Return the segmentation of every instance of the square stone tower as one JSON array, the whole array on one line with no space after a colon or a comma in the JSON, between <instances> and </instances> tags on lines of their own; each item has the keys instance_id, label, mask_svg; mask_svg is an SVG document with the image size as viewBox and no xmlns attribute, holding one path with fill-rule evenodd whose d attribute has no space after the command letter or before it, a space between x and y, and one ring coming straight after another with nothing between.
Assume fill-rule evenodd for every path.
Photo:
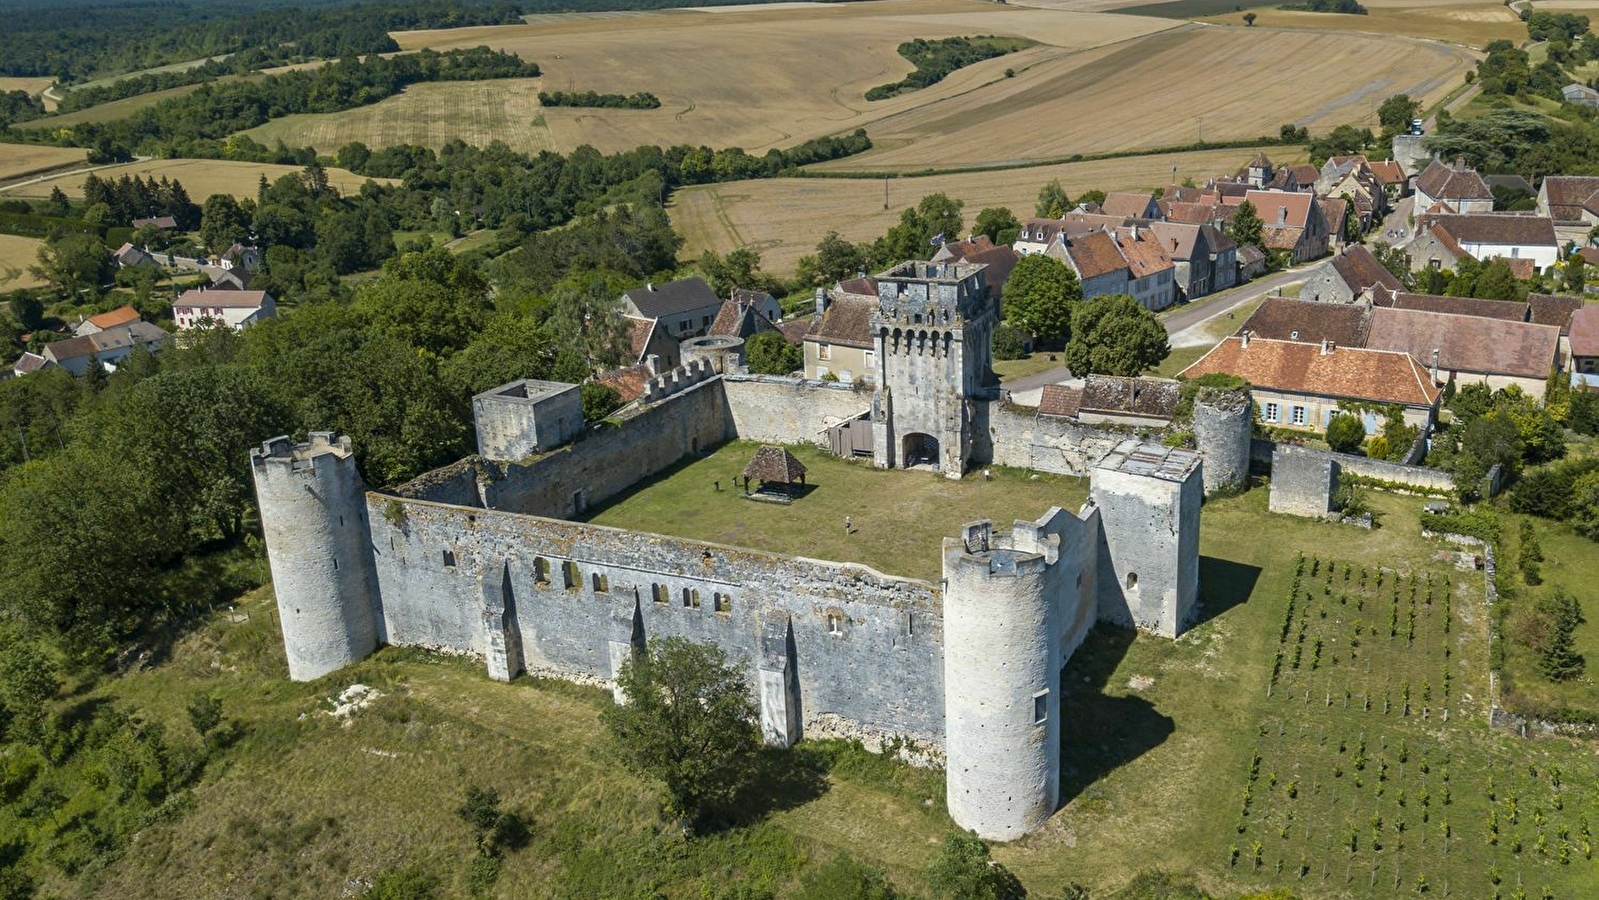
<instances>
[{"instance_id":1,"label":"square stone tower","mask_svg":"<svg viewBox=\"0 0 1599 900\"><path fill-rule=\"evenodd\" d=\"M1129 440L1124 441L1098 463L1091 473L1090 502L1100 509L1102 526L1097 590L1100 620L1135 627L1169 638L1179 637L1191 624L1197 612L1200 514L1203 495L1200 455L1192 451Z\"/></svg>"},{"instance_id":2,"label":"square stone tower","mask_svg":"<svg viewBox=\"0 0 1599 900\"><path fill-rule=\"evenodd\" d=\"M976 401L992 393L991 338L997 319L997 305L986 282L985 264L905 262L877 276L879 302L869 318L874 344L877 389L873 402L874 461L878 468L905 468L926 465L956 479L962 475L972 450Z\"/></svg>"}]
</instances>

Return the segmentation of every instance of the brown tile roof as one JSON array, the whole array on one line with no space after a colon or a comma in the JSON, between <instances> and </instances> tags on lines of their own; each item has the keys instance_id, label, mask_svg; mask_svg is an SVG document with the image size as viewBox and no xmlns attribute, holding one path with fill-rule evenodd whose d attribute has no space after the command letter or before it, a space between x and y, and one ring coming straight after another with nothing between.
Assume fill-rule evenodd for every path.
<instances>
[{"instance_id":1,"label":"brown tile roof","mask_svg":"<svg viewBox=\"0 0 1599 900\"><path fill-rule=\"evenodd\" d=\"M800 345L813 323L812 319L795 317L776 324L780 332L790 344Z\"/></svg>"},{"instance_id":2,"label":"brown tile roof","mask_svg":"<svg viewBox=\"0 0 1599 900\"><path fill-rule=\"evenodd\" d=\"M1183 202L1171 202L1165 210L1168 221L1180 223L1197 224L1207 224L1216 221L1222 217L1217 204L1213 203Z\"/></svg>"},{"instance_id":3,"label":"brown tile roof","mask_svg":"<svg viewBox=\"0 0 1599 900\"><path fill-rule=\"evenodd\" d=\"M48 359L57 363L67 360L90 356L97 352L97 347L91 336L86 335L51 342L43 347L43 355Z\"/></svg>"},{"instance_id":4,"label":"brown tile roof","mask_svg":"<svg viewBox=\"0 0 1599 900\"><path fill-rule=\"evenodd\" d=\"M1459 242L1445 224L1428 224L1424 222L1422 228L1436 238L1443 247L1458 258L1467 255L1464 249L1460 246Z\"/></svg>"},{"instance_id":5,"label":"brown tile roof","mask_svg":"<svg viewBox=\"0 0 1599 900\"><path fill-rule=\"evenodd\" d=\"M1585 176L1564 176L1550 175L1543 180L1543 190L1546 195L1550 214L1553 218L1565 222L1582 221L1584 211L1599 214L1599 181L1599 177Z\"/></svg>"},{"instance_id":6,"label":"brown tile roof","mask_svg":"<svg viewBox=\"0 0 1599 900\"><path fill-rule=\"evenodd\" d=\"M1293 176L1295 180L1303 189L1313 185L1319 175L1319 171L1315 166L1308 164L1297 164L1285 168Z\"/></svg>"},{"instance_id":7,"label":"brown tile roof","mask_svg":"<svg viewBox=\"0 0 1599 900\"><path fill-rule=\"evenodd\" d=\"M1084 388L1052 384L1043 386L1038 410L1041 415L1068 417L1076 417L1079 411Z\"/></svg>"},{"instance_id":8,"label":"brown tile roof","mask_svg":"<svg viewBox=\"0 0 1599 900\"><path fill-rule=\"evenodd\" d=\"M1047 243L1053 241L1061 232L1064 224L1062 219L1038 218L1031 218L1023 221L1019 239L1031 242Z\"/></svg>"},{"instance_id":9,"label":"brown tile roof","mask_svg":"<svg viewBox=\"0 0 1599 900\"><path fill-rule=\"evenodd\" d=\"M1530 258L1508 258L1496 255L1493 260L1502 260L1508 264L1515 278L1519 280L1529 279L1535 276L1537 272L1535 261Z\"/></svg>"},{"instance_id":10,"label":"brown tile roof","mask_svg":"<svg viewBox=\"0 0 1599 900\"><path fill-rule=\"evenodd\" d=\"M1181 383L1174 380L1149 378L1134 378L1104 375L1090 375L1085 378L1078 410L1108 413L1121 413L1170 419L1173 415L1181 393Z\"/></svg>"},{"instance_id":11,"label":"brown tile roof","mask_svg":"<svg viewBox=\"0 0 1599 900\"><path fill-rule=\"evenodd\" d=\"M1369 309L1363 304L1328 303L1279 297L1268 297L1241 327L1239 331L1248 330L1253 338L1314 343L1329 340L1340 346L1364 346L1370 318Z\"/></svg>"},{"instance_id":12,"label":"brown tile roof","mask_svg":"<svg viewBox=\"0 0 1599 900\"><path fill-rule=\"evenodd\" d=\"M1341 234L1346 216L1349 214L1349 204L1341 198L1318 198L1317 203L1324 219L1327 223L1329 232L1335 235Z\"/></svg>"},{"instance_id":13,"label":"brown tile roof","mask_svg":"<svg viewBox=\"0 0 1599 900\"><path fill-rule=\"evenodd\" d=\"M837 286L838 290L843 293L864 296L876 297L878 293L877 280L871 277L859 277L839 282Z\"/></svg>"},{"instance_id":14,"label":"brown tile roof","mask_svg":"<svg viewBox=\"0 0 1599 900\"><path fill-rule=\"evenodd\" d=\"M1571 319L1570 330L1570 347L1573 356L1599 356L1599 306L1586 306L1574 313Z\"/></svg>"},{"instance_id":15,"label":"brown tile roof","mask_svg":"<svg viewBox=\"0 0 1599 900\"><path fill-rule=\"evenodd\" d=\"M1132 192L1110 192L1100 205L1104 215L1126 218L1143 218L1152 201L1152 195Z\"/></svg>"},{"instance_id":16,"label":"brown tile roof","mask_svg":"<svg viewBox=\"0 0 1599 900\"><path fill-rule=\"evenodd\" d=\"M1242 265L1247 266L1265 261L1265 254L1261 249L1251 245L1245 245L1238 248L1236 256L1238 262Z\"/></svg>"},{"instance_id":17,"label":"brown tile roof","mask_svg":"<svg viewBox=\"0 0 1599 900\"><path fill-rule=\"evenodd\" d=\"M1085 280L1128 268L1116 241L1108 233L1095 231L1073 240L1066 250L1080 277Z\"/></svg>"},{"instance_id":18,"label":"brown tile roof","mask_svg":"<svg viewBox=\"0 0 1599 900\"><path fill-rule=\"evenodd\" d=\"M1585 300L1581 297L1539 294L1529 294L1527 300L1529 311L1528 321L1535 324L1552 325L1560 327L1563 333L1568 333L1573 315L1577 310L1584 308Z\"/></svg>"},{"instance_id":19,"label":"brown tile roof","mask_svg":"<svg viewBox=\"0 0 1599 900\"><path fill-rule=\"evenodd\" d=\"M108 329L140 320L140 314L129 304L110 311L89 317L85 321L102 329Z\"/></svg>"},{"instance_id":20,"label":"brown tile roof","mask_svg":"<svg viewBox=\"0 0 1599 900\"><path fill-rule=\"evenodd\" d=\"M31 374L45 367L49 363L44 356L25 351L13 365L13 371L20 375Z\"/></svg>"},{"instance_id":21,"label":"brown tile roof","mask_svg":"<svg viewBox=\"0 0 1599 900\"><path fill-rule=\"evenodd\" d=\"M628 333L627 335L632 358L636 360L642 358L650 339L651 334L657 326L657 320L651 319L642 319L630 316L626 318Z\"/></svg>"},{"instance_id":22,"label":"brown tile roof","mask_svg":"<svg viewBox=\"0 0 1599 900\"><path fill-rule=\"evenodd\" d=\"M1178 185L1167 186L1162 195L1162 202L1175 202L1211 204L1219 201L1219 195L1216 191L1203 188Z\"/></svg>"},{"instance_id":23,"label":"brown tile roof","mask_svg":"<svg viewBox=\"0 0 1599 900\"><path fill-rule=\"evenodd\" d=\"M1585 261L1588 265L1599 265L1599 248L1591 247L1580 248L1577 252Z\"/></svg>"},{"instance_id":24,"label":"brown tile roof","mask_svg":"<svg viewBox=\"0 0 1599 900\"><path fill-rule=\"evenodd\" d=\"M1440 367L1464 372L1543 379L1547 377L1558 348L1559 328L1551 326L1434 312L1379 307L1374 309L1366 347L1405 352L1430 364L1433 350L1438 350Z\"/></svg>"},{"instance_id":25,"label":"brown tile roof","mask_svg":"<svg viewBox=\"0 0 1599 900\"><path fill-rule=\"evenodd\" d=\"M1009 245L996 245L985 235L979 235L972 239L944 244L943 253L934 257L959 262L986 265L985 282L992 289L1002 289L1011 271L1021 257Z\"/></svg>"},{"instance_id":26,"label":"brown tile roof","mask_svg":"<svg viewBox=\"0 0 1599 900\"><path fill-rule=\"evenodd\" d=\"M1119 234L1117 241L1132 278L1146 278L1174 268L1171 257L1165 250L1158 235L1151 234L1143 229L1135 240L1130 234Z\"/></svg>"},{"instance_id":27,"label":"brown tile roof","mask_svg":"<svg viewBox=\"0 0 1599 900\"><path fill-rule=\"evenodd\" d=\"M1149 225L1149 230L1162 244L1164 250L1174 260L1191 260L1198 244L1201 231L1201 225L1169 222L1156 222Z\"/></svg>"},{"instance_id":28,"label":"brown tile roof","mask_svg":"<svg viewBox=\"0 0 1599 900\"><path fill-rule=\"evenodd\" d=\"M178 225L174 217L170 216L157 216L159 217L141 218L136 218L131 221L131 227L135 229L139 229L148 225L152 225L160 229L167 230L177 229Z\"/></svg>"},{"instance_id":29,"label":"brown tile roof","mask_svg":"<svg viewBox=\"0 0 1599 900\"><path fill-rule=\"evenodd\" d=\"M1391 296L1379 300L1377 305L1394 308L1519 322L1527 321L1528 304L1509 301L1452 297L1399 292Z\"/></svg>"},{"instance_id":30,"label":"brown tile roof","mask_svg":"<svg viewBox=\"0 0 1599 900\"><path fill-rule=\"evenodd\" d=\"M1444 227L1453 238L1461 243L1515 245L1558 246L1552 219L1539 216L1503 213L1487 214L1430 214L1425 219L1435 227Z\"/></svg>"},{"instance_id":31,"label":"brown tile roof","mask_svg":"<svg viewBox=\"0 0 1599 900\"><path fill-rule=\"evenodd\" d=\"M1244 198L1254 206L1266 230L1277 228L1305 228L1308 224L1311 205L1316 199L1311 193L1250 190Z\"/></svg>"},{"instance_id":32,"label":"brown tile roof","mask_svg":"<svg viewBox=\"0 0 1599 900\"><path fill-rule=\"evenodd\" d=\"M1368 166L1379 183L1385 187L1404 184L1407 179L1403 168L1397 161L1391 160L1384 161L1368 161Z\"/></svg>"},{"instance_id":33,"label":"brown tile roof","mask_svg":"<svg viewBox=\"0 0 1599 900\"><path fill-rule=\"evenodd\" d=\"M1305 229L1301 227L1267 227L1262 229L1262 241L1268 249L1286 250L1291 251L1295 249L1303 236Z\"/></svg>"},{"instance_id":34,"label":"brown tile roof","mask_svg":"<svg viewBox=\"0 0 1599 900\"><path fill-rule=\"evenodd\" d=\"M1465 200L1492 200L1492 193L1478 173L1458 161L1453 167L1435 159L1416 179L1416 189L1434 200L1460 201Z\"/></svg>"},{"instance_id":35,"label":"brown tile roof","mask_svg":"<svg viewBox=\"0 0 1599 900\"><path fill-rule=\"evenodd\" d=\"M1440 392L1430 381L1427 369L1408 354L1339 346L1324 354L1319 344L1250 339L1246 348L1240 337L1228 337L1181 374L1182 379L1215 373L1233 374L1260 388L1312 395L1428 407L1436 403Z\"/></svg>"},{"instance_id":36,"label":"brown tile roof","mask_svg":"<svg viewBox=\"0 0 1599 900\"><path fill-rule=\"evenodd\" d=\"M748 338L763 331L774 331L778 330L774 324L752 306L748 300L738 296L739 292L735 291L733 297L723 303L706 334L714 336L729 336Z\"/></svg>"},{"instance_id":37,"label":"brown tile roof","mask_svg":"<svg viewBox=\"0 0 1599 900\"><path fill-rule=\"evenodd\" d=\"M1355 244L1329 262L1342 280L1357 293L1376 287L1381 287L1396 291L1402 288L1401 282L1379 262L1364 245Z\"/></svg>"},{"instance_id":38,"label":"brown tile roof","mask_svg":"<svg viewBox=\"0 0 1599 900\"><path fill-rule=\"evenodd\" d=\"M810 328L805 337L805 341L870 349L874 346L870 323L871 314L878 304L877 298L850 294L837 294L832 299L825 312Z\"/></svg>"},{"instance_id":39,"label":"brown tile roof","mask_svg":"<svg viewBox=\"0 0 1599 900\"><path fill-rule=\"evenodd\" d=\"M643 364L638 364L595 375L593 381L616 390L624 403L630 403L642 396L651 377L648 367Z\"/></svg>"},{"instance_id":40,"label":"brown tile roof","mask_svg":"<svg viewBox=\"0 0 1599 900\"><path fill-rule=\"evenodd\" d=\"M751 461L743 471L743 477L747 479L783 484L788 484L802 479L806 473L806 467L783 447L774 445L764 445L757 450Z\"/></svg>"}]
</instances>

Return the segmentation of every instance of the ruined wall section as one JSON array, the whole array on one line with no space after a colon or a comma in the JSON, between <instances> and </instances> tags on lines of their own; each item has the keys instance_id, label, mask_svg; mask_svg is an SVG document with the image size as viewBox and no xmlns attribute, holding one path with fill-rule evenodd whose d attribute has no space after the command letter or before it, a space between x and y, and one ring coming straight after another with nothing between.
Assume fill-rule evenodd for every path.
<instances>
[{"instance_id":1,"label":"ruined wall section","mask_svg":"<svg viewBox=\"0 0 1599 900\"><path fill-rule=\"evenodd\" d=\"M852 385L773 376L727 376L721 381L725 392L732 435L742 439L767 443L812 443L827 447L827 428L870 411L872 396L870 392L856 391Z\"/></svg>"},{"instance_id":2,"label":"ruined wall section","mask_svg":"<svg viewBox=\"0 0 1599 900\"><path fill-rule=\"evenodd\" d=\"M1203 500L1201 462L1195 452L1127 441L1096 466L1091 475L1090 500L1101 512L1101 543L1097 583L1100 619L1170 638L1179 637L1197 617L1200 510Z\"/></svg>"},{"instance_id":3,"label":"ruined wall section","mask_svg":"<svg viewBox=\"0 0 1599 900\"><path fill-rule=\"evenodd\" d=\"M1277 444L1272 451L1270 490L1268 506L1270 512L1317 518L1329 517L1333 510L1333 495L1337 489L1339 465L1336 455L1287 444Z\"/></svg>"},{"instance_id":4,"label":"ruined wall section","mask_svg":"<svg viewBox=\"0 0 1599 900\"><path fill-rule=\"evenodd\" d=\"M627 418L588 429L578 441L526 463L499 463L477 460L481 500L467 505L552 517L572 517L678 462L686 456L708 450L728 438L729 429L720 378L694 385L660 403L641 406ZM437 494L428 494L424 499L436 499Z\"/></svg>"},{"instance_id":5,"label":"ruined wall section","mask_svg":"<svg viewBox=\"0 0 1599 900\"><path fill-rule=\"evenodd\" d=\"M988 447L985 462L1055 474L1083 477L1090 473L1095 464L1124 440L1136 433L1130 429L1085 425L1068 418L1024 413L997 401L987 403ZM1162 432L1150 430L1156 436Z\"/></svg>"},{"instance_id":6,"label":"ruined wall section","mask_svg":"<svg viewBox=\"0 0 1599 900\"><path fill-rule=\"evenodd\" d=\"M673 635L715 644L750 667L751 684L764 684L773 669L795 685L790 699L781 690L761 691L763 722L799 721L806 736L846 735L870 740L905 735L934 750L942 746L944 726L942 597L930 583L886 576L861 566L824 562L539 517L397 499L402 515L383 516L392 498L370 493L372 537L388 642L475 653L510 671L519 661L532 673L594 683L610 682L629 645ZM775 702L792 702L790 709L768 709Z\"/></svg>"}]
</instances>

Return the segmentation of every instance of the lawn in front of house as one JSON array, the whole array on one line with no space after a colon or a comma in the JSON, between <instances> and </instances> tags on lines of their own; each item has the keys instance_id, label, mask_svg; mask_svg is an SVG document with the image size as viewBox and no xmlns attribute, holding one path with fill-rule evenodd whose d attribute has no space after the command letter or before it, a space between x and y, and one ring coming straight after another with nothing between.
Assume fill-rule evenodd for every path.
<instances>
[{"instance_id":1,"label":"lawn in front of house","mask_svg":"<svg viewBox=\"0 0 1599 900\"><path fill-rule=\"evenodd\" d=\"M810 445L787 448L807 467L807 493L788 505L746 500L735 482L760 445L736 440L654 477L591 512L585 519L591 523L821 559L862 563L884 573L937 581L941 576L941 538L956 536L963 524L988 517L1004 528L1017 519L1035 520L1053 505L1075 512L1087 496L1087 479L1030 473L993 466L992 481L973 471L957 482L930 471L876 470L868 460L843 460ZM851 518L852 532L845 534L844 518Z\"/></svg>"}]
</instances>

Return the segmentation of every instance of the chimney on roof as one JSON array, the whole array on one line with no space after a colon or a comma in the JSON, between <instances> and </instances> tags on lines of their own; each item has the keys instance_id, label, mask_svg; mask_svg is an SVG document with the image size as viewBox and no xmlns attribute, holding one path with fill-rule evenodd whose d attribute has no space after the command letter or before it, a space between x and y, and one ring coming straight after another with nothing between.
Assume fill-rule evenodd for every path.
<instances>
[{"instance_id":1,"label":"chimney on roof","mask_svg":"<svg viewBox=\"0 0 1599 900\"><path fill-rule=\"evenodd\" d=\"M1336 351L1336 342L1326 339L1321 340L1321 355L1329 355Z\"/></svg>"},{"instance_id":2,"label":"chimney on roof","mask_svg":"<svg viewBox=\"0 0 1599 900\"><path fill-rule=\"evenodd\" d=\"M1241 347L1247 349L1250 339L1250 330L1246 328L1241 331L1240 335L1241 343Z\"/></svg>"},{"instance_id":3,"label":"chimney on roof","mask_svg":"<svg viewBox=\"0 0 1599 900\"><path fill-rule=\"evenodd\" d=\"M819 317L825 313L829 302L826 290L822 287L818 287L815 292L815 314Z\"/></svg>"},{"instance_id":4,"label":"chimney on roof","mask_svg":"<svg viewBox=\"0 0 1599 900\"><path fill-rule=\"evenodd\" d=\"M1430 375L1432 382L1436 385L1439 380L1439 370L1440 352L1436 347L1432 352L1431 357Z\"/></svg>"},{"instance_id":5,"label":"chimney on roof","mask_svg":"<svg viewBox=\"0 0 1599 900\"><path fill-rule=\"evenodd\" d=\"M1465 171L1466 165L1463 156L1457 156L1454 167L1456 171Z\"/></svg>"},{"instance_id":6,"label":"chimney on roof","mask_svg":"<svg viewBox=\"0 0 1599 900\"><path fill-rule=\"evenodd\" d=\"M1279 208L1277 224L1280 226L1285 225L1288 211L1286 206L1280 206Z\"/></svg>"}]
</instances>

